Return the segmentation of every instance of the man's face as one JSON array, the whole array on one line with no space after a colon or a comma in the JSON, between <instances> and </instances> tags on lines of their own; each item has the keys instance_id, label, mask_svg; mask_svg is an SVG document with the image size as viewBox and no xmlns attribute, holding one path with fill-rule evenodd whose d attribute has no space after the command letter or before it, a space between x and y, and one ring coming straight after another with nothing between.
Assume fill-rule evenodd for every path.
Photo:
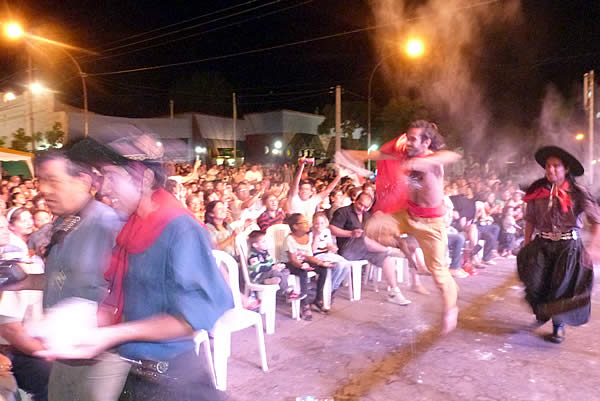
<instances>
[{"instance_id":1,"label":"man's face","mask_svg":"<svg viewBox=\"0 0 600 401\"><path fill-rule=\"evenodd\" d=\"M210 181L205 181L204 184L204 191L207 192L214 189L213 183Z\"/></svg>"},{"instance_id":2,"label":"man's face","mask_svg":"<svg viewBox=\"0 0 600 401\"><path fill-rule=\"evenodd\" d=\"M553 157L549 157L546 161L545 167L546 173L546 177L550 183L555 184L562 184L568 171L565 167L563 163L559 158Z\"/></svg>"},{"instance_id":3,"label":"man's face","mask_svg":"<svg viewBox=\"0 0 600 401\"><path fill-rule=\"evenodd\" d=\"M104 178L101 192L111 199L112 205L117 212L124 216L129 216L135 212L139 203L141 196L141 184L135 181L127 171L123 167L117 166L107 166L102 168L102 173Z\"/></svg>"},{"instance_id":4,"label":"man's face","mask_svg":"<svg viewBox=\"0 0 600 401\"><path fill-rule=\"evenodd\" d=\"M298 194L299 198L304 201L309 199L312 195L312 185L305 183L300 186Z\"/></svg>"},{"instance_id":5,"label":"man's face","mask_svg":"<svg viewBox=\"0 0 600 401\"><path fill-rule=\"evenodd\" d=\"M248 185L242 185L239 185L237 191L237 195L239 200L244 201L250 198L250 190Z\"/></svg>"},{"instance_id":6,"label":"man's face","mask_svg":"<svg viewBox=\"0 0 600 401\"><path fill-rule=\"evenodd\" d=\"M40 192L42 193L48 207L55 215L64 215L76 212L82 205L79 204L81 196L73 196L77 194L81 195L89 192L89 186L82 177L74 177L68 174L67 169L67 161L64 159L55 159L44 162L40 167L38 175L40 188Z\"/></svg>"},{"instance_id":7,"label":"man's face","mask_svg":"<svg viewBox=\"0 0 600 401\"><path fill-rule=\"evenodd\" d=\"M277 211L279 207L279 202L276 196L269 196L266 203L266 207L268 211Z\"/></svg>"},{"instance_id":8,"label":"man's face","mask_svg":"<svg viewBox=\"0 0 600 401\"><path fill-rule=\"evenodd\" d=\"M354 207L357 214L360 215L368 211L371 206L371 202L369 198L365 196L360 196L354 203Z\"/></svg>"},{"instance_id":9,"label":"man's face","mask_svg":"<svg viewBox=\"0 0 600 401\"><path fill-rule=\"evenodd\" d=\"M410 128L407 133L407 142L406 147L407 153L409 157L414 157L419 156L425 152L428 148L431 142L429 139L422 141L421 134L423 128Z\"/></svg>"}]
</instances>

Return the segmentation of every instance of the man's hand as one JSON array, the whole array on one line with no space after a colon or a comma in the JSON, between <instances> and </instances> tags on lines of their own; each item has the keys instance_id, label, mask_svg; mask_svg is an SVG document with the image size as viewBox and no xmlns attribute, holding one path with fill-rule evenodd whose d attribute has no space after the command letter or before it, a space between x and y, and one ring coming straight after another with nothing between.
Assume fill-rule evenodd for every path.
<instances>
[{"instance_id":1,"label":"man's hand","mask_svg":"<svg viewBox=\"0 0 600 401\"><path fill-rule=\"evenodd\" d=\"M356 230L352 230L351 237L352 238L359 238L363 236L364 230L362 229L354 229Z\"/></svg>"},{"instance_id":2,"label":"man's hand","mask_svg":"<svg viewBox=\"0 0 600 401\"><path fill-rule=\"evenodd\" d=\"M62 346L58 349L53 349L51 344L47 350L39 351L34 353L35 356L49 360L62 359L91 359L108 349L118 344L113 327L109 327L99 328L88 331L78 342L67 346Z\"/></svg>"},{"instance_id":3,"label":"man's hand","mask_svg":"<svg viewBox=\"0 0 600 401\"><path fill-rule=\"evenodd\" d=\"M281 271L285 269L286 267L287 266L283 263L278 263L276 264L275 264L273 268L277 271Z\"/></svg>"},{"instance_id":4,"label":"man's hand","mask_svg":"<svg viewBox=\"0 0 600 401\"><path fill-rule=\"evenodd\" d=\"M327 248L330 252L337 253L338 249L338 247L337 246L333 244L329 244Z\"/></svg>"}]
</instances>

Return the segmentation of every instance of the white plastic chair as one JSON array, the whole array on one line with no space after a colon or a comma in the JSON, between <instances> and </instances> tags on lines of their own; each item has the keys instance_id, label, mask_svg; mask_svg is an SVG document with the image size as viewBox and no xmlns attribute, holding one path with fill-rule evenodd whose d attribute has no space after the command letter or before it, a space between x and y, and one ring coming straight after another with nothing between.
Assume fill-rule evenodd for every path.
<instances>
[{"instance_id":1,"label":"white plastic chair","mask_svg":"<svg viewBox=\"0 0 600 401\"><path fill-rule=\"evenodd\" d=\"M244 281L248 290L257 292L257 297L261 300L260 309L260 313L265 315L265 328L267 334L273 334L275 330L276 302L276 294L279 288L279 285L267 285L252 283L249 277L247 262L248 255L247 236L245 233L240 233L236 238L236 251L240 257Z\"/></svg>"},{"instance_id":2,"label":"white plastic chair","mask_svg":"<svg viewBox=\"0 0 600 401\"><path fill-rule=\"evenodd\" d=\"M276 224L267 228L266 233L266 240L268 248L270 254L273 258L276 263L284 261L286 259L283 253L284 251L284 244L287 237L291 231L287 224Z\"/></svg>"},{"instance_id":3,"label":"white plastic chair","mask_svg":"<svg viewBox=\"0 0 600 401\"><path fill-rule=\"evenodd\" d=\"M227 364L228 358L231 354L231 333L255 326L257 339L261 360L262 370L266 372L268 369L263 331L262 319L259 313L244 309L242 305L239 287L238 274L238 264L230 255L222 251L217 250L213 250L213 254L219 267L222 263L226 267L229 274L229 285L232 291L234 303L234 308L227 311L218 319L213 328L214 363L217 387L221 391L226 391L227 375Z\"/></svg>"},{"instance_id":4,"label":"white plastic chair","mask_svg":"<svg viewBox=\"0 0 600 401\"><path fill-rule=\"evenodd\" d=\"M363 266L370 264L367 260L359 260L357 261L350 261L351 265L350 274L350 278L351 282L349 283L350 301L357 301L361 299L362 281L362 270Z\"/></svg>"},{"instance_id":5,"label":"white plastic chair","mask_svg":"<svg viewBox=\"0 0 600 401\"><path fill-rule=\"evenodd\" d=\"M216 387L215 369L214 369L212 353L211 354L210 343L208 333L206 330L200 330L194 333L195 352L198 357L200 354L200 347L202 344L205 357L210 369L211 377L213 385Z\"/></svg>"},{"instance_id":6,"label":"white plastic chair","mask_svg":"<svg viewBox=\"0 0 600 401\"><path fill-rule=\"evenodd\" d=\"M273 258L276 263L282 262L286 259L284 255L284 244L287 237L291 231L288 224L276 224L267 228L265 237L269 253ZM292 308L292 317L296 320L300 320L300 300L291 300ZM296 276L290 274L290 285L294 285L296 293L299 293L299 283Z\"/></svg>"},{"instance_id":7,"label":"white plastic chair","mask_svg":"<svg viewBox=\"0 0 600 401\"><path fill-rule=\"evenodd\" d=\"M372 279L375 292L379 292L378 284L382 279L382 272L383 268L380 266L376 266L369 262L368 267L367 276L367 280ZM403 257L393 257L396 264L396 269L397 279L398 283L403 282L404 275L404 271L408 269L408 259Z\"/></svg>"}]
</instances>

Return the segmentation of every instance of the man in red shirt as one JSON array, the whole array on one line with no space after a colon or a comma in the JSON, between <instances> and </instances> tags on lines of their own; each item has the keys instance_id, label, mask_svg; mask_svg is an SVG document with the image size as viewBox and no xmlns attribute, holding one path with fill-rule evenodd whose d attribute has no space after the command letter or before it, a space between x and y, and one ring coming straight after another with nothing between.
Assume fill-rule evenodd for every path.
<instances>
[{"instance_id":1,"label":"man in red shirt","mask_svg":"<svg viewBox=\"0 0 600 401\"><path fill-rule=\"evenodd\" d=\"M415 236L424 254L426 264L442 294L444 307L441 332L444 336L456 328L458 309L456 304L457 298L457 286L449 271L446 259L447 238L444 220L445 209L443 203L443 165L458 160L461 156L451 151L438 150L444 145L435 123L422 120L418 120L409 124L406 134L382 146L381 150L373 152L357 151L344 151L345 155L357 161L378 160L378 173L376 186L377 200L373 210L392 215L396 221L399 232ZM401 248L400 235L394 235L388 245ZM377 226L377 217L370 221L372 226ZM370 231L367 225L367 236Z\"/></svg>"}]
</instances>

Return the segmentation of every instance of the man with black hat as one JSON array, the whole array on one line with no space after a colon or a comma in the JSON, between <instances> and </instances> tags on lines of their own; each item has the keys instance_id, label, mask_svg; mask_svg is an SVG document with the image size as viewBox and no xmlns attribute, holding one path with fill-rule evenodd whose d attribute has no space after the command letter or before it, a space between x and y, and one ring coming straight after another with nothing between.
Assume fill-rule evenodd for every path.
<instances>
[{"instance_id":1,"label":"man with black hat","mask_svg":"<svg viewBox=\"0 0 600 401\"><path fill-rule=\"evenodd\" d=\"M535 155L535 159L545 170L545 177L536 181L528 188L523 201L527 202L524 246L518 254L517 262L519 275L526 287L526 300L531 306L540 325L551 319L553 323L553 333L547 336L546 340L560 344L565 338L565 324L576 326L584 324L589 320L591 309L590 299L593 282L593 265L591 255L595 257L599 254L600 209L588 191L576 183L574 177L583 175L584 169L580 162L571 154L556 146L547 146L539 149ZM583 224L583 213L592 225L592 236L589 250L585 249L580 234Z\"/></svg>"}]
</instances>

